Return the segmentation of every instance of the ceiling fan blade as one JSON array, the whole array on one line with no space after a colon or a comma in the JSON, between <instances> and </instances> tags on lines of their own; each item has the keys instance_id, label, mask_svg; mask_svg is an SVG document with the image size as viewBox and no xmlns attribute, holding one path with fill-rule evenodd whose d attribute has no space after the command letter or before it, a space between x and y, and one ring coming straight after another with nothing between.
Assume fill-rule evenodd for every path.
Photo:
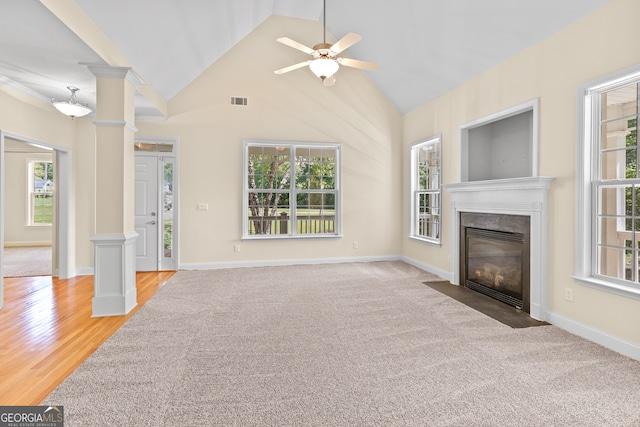
<instances>
[{"instance_id":1,"label":"ceiling fan blade","mask_svg":"<svg viewBox=\"0 0 640 427\"><path fill-rule=\"evenodd\" d=\"M347 35L331 46L330 50L336 54L338 54L356 43L361 40L361 36L355 33L348 33Z\"/></svg>"},{"instance_id":2,"label":"ceiling fan blade","mask_svg":"<svg viewBox=\"0 0 640 427\"><path fill-rule=\"evenodd\" d=\"M299 63L274 71L275 74L283 74L303 67L308 65L311 61L312 60L310 60Z\"/></svg>"},{"instance_id":3,"label":"ceiling fan blade","mask_svg":"<svg viewBox=\"0 0 640 427\"><path fill-rule=\"evenodd\" d=\"M332 86L335 84L336 80L335 75L331 75L333 76L328 77L323 80L323 85L326 87Z\"/></svg>"},{"instance_id":4,"label":"ceiling fan blade","mask_svg":"<svg viewBox=\"0 0 640 427\"><path fill-rule=\"evenodd\" d=\"M378 65L373 63L349 58L342 57L337 59L338 63L345 66L355 68L368 70L375 71L380 67Z\"/></svg>"},{"instance_id":5,"label":"ceiling fan blade","mask_svg":"<svg viewBox=\"0 0 640 427\"><path fill-rule=\"evenodd\" d=\"M301 51L310 55L314 54L314 50L300 43L290 39L286 37L281 37L276 40L276 41Z\"/></svg>"}]
</instances>

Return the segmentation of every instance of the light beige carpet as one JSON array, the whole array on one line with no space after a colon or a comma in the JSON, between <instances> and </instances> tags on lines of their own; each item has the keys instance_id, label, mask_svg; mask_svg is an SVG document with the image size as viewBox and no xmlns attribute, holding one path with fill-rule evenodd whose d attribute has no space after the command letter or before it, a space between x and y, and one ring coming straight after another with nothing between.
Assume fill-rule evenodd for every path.
<instances>
[{"instance_id":1,"label":"light beige carpet","mask_svg":"<svg viewBox=\"0 0 640 427\"><path fill-rule=\"evenodd\" d=\"M44 276L50 276L52 273L52 250L51 246L40 246L36 247L4 247L3 256L4 277Z\"/></svg>"},{"instance_id":2,"label":"light beige carpet","mask_svg":"<svg viewBox=\"0 0 640 427\"><path fill-rule=\"evenodd\" d=\"M399 261L327 265L188 271L179 271L157 294L42 403L65 406L66 426L489 426L639 426L640 418L640 363L550 326L521 329L512 329L422 284L438 278Z\"/></svg>"}]
</instances>

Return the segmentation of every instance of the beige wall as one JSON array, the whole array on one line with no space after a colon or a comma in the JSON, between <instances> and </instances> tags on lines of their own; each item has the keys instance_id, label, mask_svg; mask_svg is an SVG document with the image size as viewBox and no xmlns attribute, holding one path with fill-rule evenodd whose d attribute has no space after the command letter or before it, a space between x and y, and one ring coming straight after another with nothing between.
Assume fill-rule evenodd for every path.
<instances>
[{"instance_id":1,"label":"beige wall","mask_svg":"<svg viewBox=\"0 0 640 427\"><path fill-rule=\"evenodd\" d=\"M438 133L443 134L443 181L450 184L458 180L458 126L535 98L540 98L539 139L539 175L556 177L551 186L549 197L550 212L549 239L548 307L551 312L635 343L640 343L640 301L617 296L577 284L571 277L574 272L575 249L576 105L577 87L581 84L640 62L640 50L628 48L624 40L640 40L640 26L635 22L640 13L640 3L635 0L616 0L607 6L430 103L404 116L403 170L408 171L409 145L414 141ZM449 195L444 191L443 203L444 227L442 247L427 246L404 238L402 248L403 255L450 272L451 241ZM403 175L403 235L408 234L408 175ZM573 288L574 302L564 301L565 288Z\"/></svg>"},{"instance_id":2,"label":"beige wall","mask_svg":"<svg viewBox=\"0 0 640 427\"><path fill-rule=\"evenodd\" d=\"M180 150L180 265L207 264L277 260L321 259L396 255L400 254L400 179L401 115L360 70L342 68L338 73L336 86L327 88L306 68L283 75L274 75L273 70L308 59L304 54L274 41L277 37L286 36L309 45L314 45L321 30L317 22L272 16L169 102L170 117L165 123L137 122L138 136L178 137ZM342 143L342 237L325 239L242 241L242 155L243 139L331 142ZM248 97L248 107L230 106L230 96ZM197 203L208 203L209 211L196 211ZM240 252L234 253L234 244L240 244ZM360 245L358 249L352 248L355 241Z\"/></svg>"}]
</instances>

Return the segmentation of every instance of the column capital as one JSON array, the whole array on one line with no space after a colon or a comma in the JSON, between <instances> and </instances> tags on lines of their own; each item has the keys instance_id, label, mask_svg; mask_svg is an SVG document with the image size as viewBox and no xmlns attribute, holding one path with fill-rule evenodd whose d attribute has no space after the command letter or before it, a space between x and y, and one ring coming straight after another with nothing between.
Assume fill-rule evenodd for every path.
<instances>
[{"instance_id":1,"label":"column capital","mask_svg":"<svg viewBox=\"0 0 640 427\"><path fill-rule=\"evenodd\" d=\"M113 78L120 78L128 81L135 86L146 85L146 83L142 77L134 70L130 67L108 66L110 65L97 64L83 63L96 77Z\"/></svg>"}]
</instances>

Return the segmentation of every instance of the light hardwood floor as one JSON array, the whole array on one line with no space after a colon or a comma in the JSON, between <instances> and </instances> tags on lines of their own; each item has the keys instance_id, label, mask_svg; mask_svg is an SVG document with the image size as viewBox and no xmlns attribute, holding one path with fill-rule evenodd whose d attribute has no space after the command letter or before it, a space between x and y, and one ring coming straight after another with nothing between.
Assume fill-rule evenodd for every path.
<instances>
[{"instance_id":1,"label":"light hardwood floor","mask_svg":"<svg viewBox=\"0 0 640 427\"><path fill-rule=\"evenodd\" d=\"M60 280L49 276L39 277L5 278L4 282L5 296L4 308L0 312L0 405L37 405L145 303L175 272L154 272L150 273L137 273L137 306L126 316L91 318L91 300L93 296L93 276L81 276L66 280Z\"/></svg>"}]
</instances>

